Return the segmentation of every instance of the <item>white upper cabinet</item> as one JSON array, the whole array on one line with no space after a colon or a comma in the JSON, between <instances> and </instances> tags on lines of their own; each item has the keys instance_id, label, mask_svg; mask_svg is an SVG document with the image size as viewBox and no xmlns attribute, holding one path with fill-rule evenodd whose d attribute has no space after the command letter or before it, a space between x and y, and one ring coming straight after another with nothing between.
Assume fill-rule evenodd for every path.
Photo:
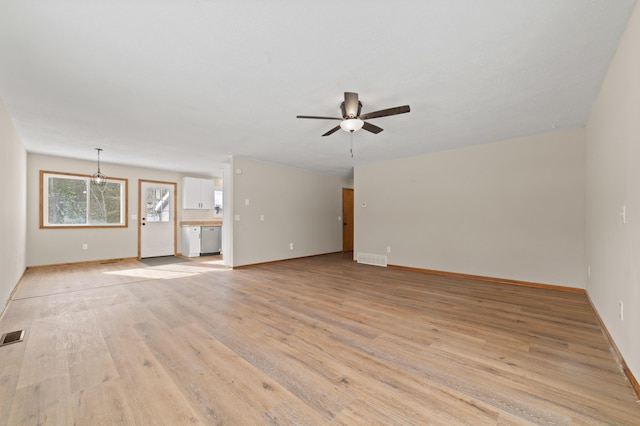
<instances>
[{"instance_id":1,"label":"white upper cabinet","mask_svg":"<svg viewBox=\"0 0 640 426\"><path fill-rule=\"evenodd\" d=\"M183 204L183 209L203 209L214 210L214 180L187 177L182 178Z\"/></svg>"}]
</instances>

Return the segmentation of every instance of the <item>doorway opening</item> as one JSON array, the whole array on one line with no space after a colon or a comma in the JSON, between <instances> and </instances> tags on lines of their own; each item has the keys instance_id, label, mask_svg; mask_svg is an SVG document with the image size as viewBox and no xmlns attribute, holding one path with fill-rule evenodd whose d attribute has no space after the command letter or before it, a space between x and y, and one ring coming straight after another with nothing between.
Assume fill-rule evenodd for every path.
<instances>
[{"instance_id":1,"label":"doorway opening","mask_svg":"<svg viewBox=\"0 0 640 426\"><path fill-rule=\"evenodd\" d=\"M343 252L353 251L354 239L354 190L350 188L343 188L342 191L343 213L342 220L343 218Z\"/></svg>"}]
</instances>

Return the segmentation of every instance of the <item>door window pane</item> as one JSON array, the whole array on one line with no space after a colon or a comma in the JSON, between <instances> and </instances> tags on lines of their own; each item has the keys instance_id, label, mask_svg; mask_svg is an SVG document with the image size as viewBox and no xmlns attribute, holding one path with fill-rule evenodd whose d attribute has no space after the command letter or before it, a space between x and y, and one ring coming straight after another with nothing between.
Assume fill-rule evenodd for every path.
<instances>
[{"instance_id":1,"label":"door window pane","mask_svg":"<svg viewBox=\"0 0 640 426\"><path fill-rule=\"evenodd\" d=\"M169 189L157 188L148 188L146 194L146 222L170 222L170 193Z\"/></svg>"}]
</instances>

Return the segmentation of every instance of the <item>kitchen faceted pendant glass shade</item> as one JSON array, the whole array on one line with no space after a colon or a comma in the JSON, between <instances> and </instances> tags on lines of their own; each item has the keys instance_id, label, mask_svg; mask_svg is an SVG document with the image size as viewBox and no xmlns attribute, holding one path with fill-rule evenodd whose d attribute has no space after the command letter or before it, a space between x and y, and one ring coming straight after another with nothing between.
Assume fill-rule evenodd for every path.
<instances>
[{"instance_id":1,"label":"kitchen faceted pendant glass shade","mask_svg":"<svg viewBox=\"0 0 640 426\"><path fill-rule=\"evenodd\" d=\"M93 174L91 180L92 184L96 185L101 187L105 185L107 181L107 176L100 172L100 152L103 150L100 148L94 148L97 150L98 154L98 168L97 172Z\"/></svg>"},{"instance_id":2,"label":"kitchen faceted pendant glass shade","mask_svg":"<svg viewBox=\"0 0 640 426\"><path fill-rule=\"evenodd\" d=\"M364 124L364 121L360 119L356 118L350 118L352 119L347 119L343 120L340 124L340 127L345 131L349 132L353 132L358 130L362 128Z\"/></svg>"}]
</instances>

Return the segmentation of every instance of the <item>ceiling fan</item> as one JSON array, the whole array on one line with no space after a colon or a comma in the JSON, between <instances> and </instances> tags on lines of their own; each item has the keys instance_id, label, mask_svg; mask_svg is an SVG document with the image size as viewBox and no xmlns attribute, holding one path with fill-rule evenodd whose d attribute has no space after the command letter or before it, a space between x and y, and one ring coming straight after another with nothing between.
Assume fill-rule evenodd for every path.
<instances>
[{"instance_id":1,"label":"ceiling fan","mask_svg":"<svg viewBox=\"0 0 640 426\"><path fill-rule=\"evenodd\" d=\"M358 99L358 94L351 92L344 92L344 100L341 105L342 118L334 117L314 116L298 115L297 118L316 119L341 120L341 123L321 136L329 136L341 128L348 132L353 132L361 128L375 134L380 133L383 129L364 120L406 113L410 112L409 105L400 106L362 114L361 113L362 104Z\"/></svg>"}]
</instances>

